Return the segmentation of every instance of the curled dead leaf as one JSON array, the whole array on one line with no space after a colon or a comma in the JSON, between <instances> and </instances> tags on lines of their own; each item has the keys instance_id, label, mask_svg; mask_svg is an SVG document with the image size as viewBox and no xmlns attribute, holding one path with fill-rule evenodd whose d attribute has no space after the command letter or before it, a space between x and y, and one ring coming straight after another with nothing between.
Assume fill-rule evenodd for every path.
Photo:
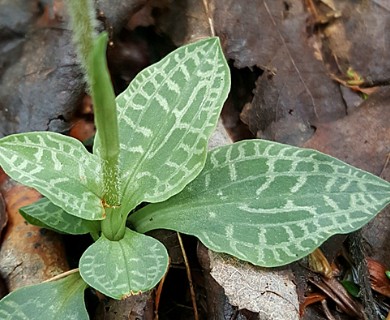
<instances>
[{"instance_id":1,"label":"curled dead leaf","mask_svg":"<svg viewBox=\"0 0 390 320\"><path fill-rule=\"evenodd\" d=\"M367 258L367 263L370 276L370 280L372 289L381 294L387 297L390 297L390 281L387 277L385 273L387 269L384 265L377 261L370 258Z\"/></svg>"}]
</instances>

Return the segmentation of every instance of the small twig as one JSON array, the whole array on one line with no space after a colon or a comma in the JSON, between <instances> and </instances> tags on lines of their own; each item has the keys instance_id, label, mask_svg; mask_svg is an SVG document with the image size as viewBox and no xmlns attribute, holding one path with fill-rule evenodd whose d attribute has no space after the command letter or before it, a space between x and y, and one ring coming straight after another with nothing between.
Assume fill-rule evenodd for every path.
<instances>
[{"instance_id":1,"label":"small twig","mask_svg":"<svg viewBox=\"0 0 390 320\"><path fill-rule=\"evenodd\" d=\"M309 10L309 12L310 10L313 16L314 16L314 20L317 21L319 20L319 15L315 5L313 2L313 0L307 0L306 3Z\"/></svg>"},{"instance_id":2,"label":"small twig","mask_svg":"<svg viewBox=\"0 0 390 320\"><path fill-rule=\"evenodd\" d=\"M360 84L360 87L364 88L368 88L377 87L386 86L390 85L390 79L380 79L376 80L366 79Z\"/></svg>"},{"instance_id":3,"label":"small twig","mask_svg":"<svg viewBox=\"0 0 390 320\"><path fill-rule=\"evenodd\" d=\"M328 320L336 320L331 313L327 305L326 299L323 299L321 302L323 309L324 312Z\"/></svg>"},{"instance_id":4,"label":"small twig","mask_svg":"<svg viewBox=\"0 0 390 320\"><path fill-rule=\"evenodd\" d=\"M192 279L191 272L188 261L184 246L179 232L177 232L177 235L182 253L186 269L190 292L193 307L194 315L194 320L199 320L198 312L197 308L195 292L193 285Z\"/></svg>"},{"instance_id":5,"label":"small twig","mask_svg":"<svg viewBox=\"0 0 390 320\"><path fill-rule=\"evenodd\" d=\"M79 268L75 268L75 269L70 270L57 275L51 278L44 281L43 282L43 283L55 281L66 277L67 276L72 274L75 273L79 272Z\"/></svg>"},{"instance_id":6,"label":"small twig","mask_svg":"<svg viewBox=\"0 0 390 320\"><path fill-rule=\"evenodd\" d=\"M213 20L212 16L211 16L209 7L208 0L203 0L203 4L205 12L207 16L210 29L211 36L215 37L215 32Z\"/></svg>"},{"instance_id":7,"label":"small twig","mask_svg":"<svg viewBox=\"0 0 390 320\"><path fill-rule=\"evenodd\" d=\"M383 167L379 176L379 177L383 178L384 171L385 171L389 163L390 159L390 153L388 153L386 159L385 163Z\"/></svg>"},{"instance_id":8,"label":"small twig","mask_svg":"<svg viewBox=\"0 0 390 320\"><path fill-rule=\"evenodd\" d=\"M158 312L159 308L159 304L161 299L161 295L163 287L165 281L169 270L170 264L170 258L169 260L168 267L167 271L161 279L158 286L156 291L155 304L154 316L154 320L158 320L159 318Z\"/></svg>"},{"instance_id":9,"label":"small twig","mask_svg":"<svg viewBox=\"0 0 390 320\"><path fill-rule=\"evenodd\" d=\"M333 74L329 74L329 75L333 80L350 89L355 91L364 93L365 94L369 95L375 92L378 89L375 87L363 87L360 85L353 85L349 83L348 82L348 81L338 78L337 76Z\"/></svg>"}]
</instances>

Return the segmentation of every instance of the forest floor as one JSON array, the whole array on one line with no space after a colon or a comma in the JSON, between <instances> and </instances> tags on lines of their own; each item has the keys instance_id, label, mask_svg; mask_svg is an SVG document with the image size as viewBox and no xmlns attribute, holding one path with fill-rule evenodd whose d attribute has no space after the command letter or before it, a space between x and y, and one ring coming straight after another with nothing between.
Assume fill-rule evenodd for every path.
<instances>
[{"instance_id":1,"label":"forest floor","mask_svg":"<svg viewBox=\"0 0 390 320\"><path fill-rule=\"evenodd\" d=\"M231 91L222 113L222 121L232 141L254 138L266 139L297 146L316 149L390 181L390 2L386 0L188 0L182 1L160 0L127 0L111 2L96 0L101 29L108 30L111 39L107 55L110 70L116 93L123 91L138 72L179 46L209 35L218 35L231 69L232 81ZM159 299L159 319L194 319L194 300L201 319L385 319L389 319L390 280L386 278L385 271L390 269L390 208L386 208L365 227L351 235L333 236L310 258L273 271L260 271L273 288L263 291L266 298L260 301L241 301L237 306L210 274L212 255L193 238L184 236L184 245L188 254L195 294L191 295L182 253L175 233L159 232L154 235L167 244L171 257L171 266L161 292L152 292L120 302L109 301L92 292L88 293L88 308L93 319L154 319L157 299ZM63 0L27 1L6 0L0 2L0 136L29 131L48 130L67 134L86 142L94 135L93 107L85 89L84 79L76 59ZM0 178L0 228L2 243L0 254L1 295L24 285L40 282L77 265L78 258L91 241L88 237L66 237L26 224L18 213L18 208L36 201L41 195L12 181L3 173ZM289 292L278 291L277 284L281 281L288 288L294 287L297 303L293 302ZM250 271L252 267L240 266L241 270ZM245 289L237 286L238 293Z\"/></svg>"}]
</instances>

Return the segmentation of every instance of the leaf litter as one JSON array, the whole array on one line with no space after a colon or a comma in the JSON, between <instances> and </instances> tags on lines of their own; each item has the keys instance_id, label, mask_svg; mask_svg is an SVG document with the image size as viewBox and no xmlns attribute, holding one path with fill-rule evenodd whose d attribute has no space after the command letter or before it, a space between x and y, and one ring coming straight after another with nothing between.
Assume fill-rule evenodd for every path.
<instances>
[{"instance_id":1,"label":"leaf litter","mask_svg":"<svg viewBox=\"0 0 390 320\"><path fill-rule=\"evenodd\" d=\"M389 67L389 39L385 30L389 23L389 7L386 1L379 0L365 1L358 4L349 0L336 1L313 1L320 14L329 18L310 24L310 12L306 1L299 2L285 1L260 1L256 3L248 1L215 1L209 1L216 33L222 38L226 55L231 61L235 68L259 68L262 72L256 82L252 100L242 112L241 117L256 136L293 144L314 147L374 173L379 174L390 151L385 139L389 137L386 111L390 98L383 90L373 94L360 106L363 99L360 94L343 87L333 81L330 74L346 80L346 71L350 66L362 77L366 85L385 84ZM35 67L33 60L26 62L36 49L32 43L19 47L20 39L14 39L12 46L25 58L18 61L2 63L1 82L14 84L27 65L39 71L30 74L31 83L16 84L18 94L11 98L7 96L10 86L2 91L7 107L2 106L1 133L6 134L22 131L49 129L63 131L67 126L62 119L66 120L83 94L83 89L77 69L73 69L74 61L69 61L69 42L64 31L38 31L25 39L44 42L48 44L37 53L50 57L59 52L61 57L52 65L48 57L40 68ZM152 17L152 27L165 35L178 45L209 32L207 18L199 2L193 1L187 6L178 6L168 1L161 5L152 3L148 18ZM389 221L384 211L363 232L365 238L369 239L371 246L370 255L377 256L382 263L388 261L389 250L385 250L386 237ZM104 14L117 31L125 23L126 17L122 14L118 20L108 7ZM47 84L61 78L57 65L71 66L63 71L73 73L63 78L58 87L47 88ZM31 105L19 104L26 92L41 92ZM65 93L58 105L57 95L64 87ZM128 14L129 19L136 10L132 7ZM328 15L329 9L341 15ZM20 72L14 79L13 72ZM48 112L43 109L54 106ZM75 88L71 95L66 92Z\"/></svg>"}]
</instances>

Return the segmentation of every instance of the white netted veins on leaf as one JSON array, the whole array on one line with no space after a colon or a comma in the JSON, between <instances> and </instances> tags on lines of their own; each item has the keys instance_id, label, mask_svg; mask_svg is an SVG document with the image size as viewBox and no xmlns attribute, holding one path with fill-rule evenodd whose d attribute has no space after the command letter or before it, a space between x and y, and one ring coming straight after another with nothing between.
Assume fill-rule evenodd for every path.
<instances>
[{"instance_id":1,"label":"white netted veins on leaf","mask_svg":"<svg viewBox=\"0 0 390 320\"><path fill-rule=\"evenodd\" d=\"M10 294L0 301L0 319L24 318L34 305L41 305L31 319L55 319L57 310L49 307L53 300L66 302L62 309L64 319L89 319L81 296L87 284L111 298L120 299L136 292L144 292L153 288L163 276L168 266L168 254L161 242L143 233L155 229L169 229L196 236L210 249L230 254L256 265L271 267L287 264L310 253L333 234L351 232L363 226L390 202L390 183L319 152L262 140L247 140L207 152L207 143L217 123L221 109L230 89L230 74L218 38L206 38L179 48L137 75L124 92L115 99L105 63L106 36L102 34L96 40L88 60L90 87L94 102L97 131L92 154L73 138L50 132L35 132L13 135L0 139L0 165L10 177L41 192L46 197L33 205L22 209L21 213L30 222L62 233L77 234L90 233L95 241L82 255L79 265L80 273L52 283L29 287ZM77 292L78 301L69 297L68 292ZM133 212L140 203L147 203L142 209ZM22 300L30 296L27 304Z\"/></svg>"}]
</instances>

